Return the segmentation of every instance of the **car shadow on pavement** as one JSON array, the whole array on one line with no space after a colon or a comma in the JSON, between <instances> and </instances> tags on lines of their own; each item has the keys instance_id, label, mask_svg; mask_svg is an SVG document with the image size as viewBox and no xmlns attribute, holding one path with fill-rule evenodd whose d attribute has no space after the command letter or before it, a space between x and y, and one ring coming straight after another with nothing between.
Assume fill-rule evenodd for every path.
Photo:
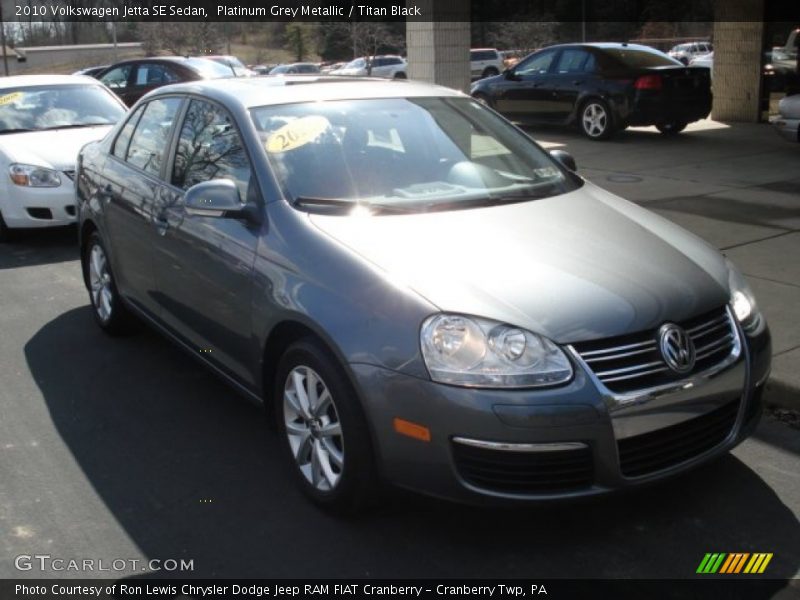
<instances>
[{"instance_id":1,"label":"car shadow on pavement","mask_svg":"<svg viewBox=\"0 0 800 600\"><path fill-rule=\"evenodd\" d=\"M0 270L71 261L79 258L78 237L76 227L72 226L67 227L20 230L12 231L10 240L0 245Z\"/></svg>"},{"instance_id":2,"label":"car shadow on pavement","mask_svg":"<svg viewBox=\"0 0 800 600\"><path fill-rule=\"evenodd\" d=\"M182 558L194 560L194 577L344 578L365 577L507 578L522 577L691 578L706 552L774 552L766 577L774 578L777 591L798 571L800 526L793 512L753 470L731 455L676 479L635 492L586 501L510 510L459 506L398 491L388 494L386 503L364 515L345 519L332 518L310 505L297 490L280 458L277 436L266 428L262 411L244 401L169 342L147 331L122 339L107 338L94 325L89 307L67 311L41 328L24 347L27 363L41 390L54 426L86 477L75 486L91 485L129 538L149 558Z\"/></svg>"}]
</instances>

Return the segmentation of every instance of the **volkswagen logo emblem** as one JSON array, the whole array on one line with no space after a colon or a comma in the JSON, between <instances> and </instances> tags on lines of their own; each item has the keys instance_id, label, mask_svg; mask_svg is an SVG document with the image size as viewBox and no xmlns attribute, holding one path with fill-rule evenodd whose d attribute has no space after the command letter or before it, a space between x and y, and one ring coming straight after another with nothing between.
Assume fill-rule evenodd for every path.
<instances>
[{"instance_id":1,"label":"volkswagen logo emblem","mask_svg":"<svg viewBox=\"0 0 800 600\"><path fill-rule=\"evenodd\" d=\"M690 337L684 329L677 325L672 323L666 323L659 330L658 339L660 351L665 362L670 369L677 373L687 373L693 369L695 362L695 347Z\"/></svg>"}]
</instances>

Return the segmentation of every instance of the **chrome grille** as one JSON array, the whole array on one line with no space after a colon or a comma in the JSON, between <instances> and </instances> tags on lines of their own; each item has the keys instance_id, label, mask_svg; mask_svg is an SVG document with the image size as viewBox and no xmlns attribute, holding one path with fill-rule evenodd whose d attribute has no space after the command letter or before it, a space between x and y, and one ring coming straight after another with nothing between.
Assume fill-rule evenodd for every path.
<instances>
[{"instance_id":1,"label":"chrome grille","mask_svg":"<svg viewBox=\"0 0 800 600\"><path fill-rule=\"evenodd\" d=\"M574 344L574 349L602 383L612 392L623 393L644 389L670 383L714 367L731 355L736 345L735 327L726 308L722 307L680 323L690 336L695 347L696 361L691 373L676 374L665 363L658 346L658 329L607 339Z\"/></svg>"}]
</instances>

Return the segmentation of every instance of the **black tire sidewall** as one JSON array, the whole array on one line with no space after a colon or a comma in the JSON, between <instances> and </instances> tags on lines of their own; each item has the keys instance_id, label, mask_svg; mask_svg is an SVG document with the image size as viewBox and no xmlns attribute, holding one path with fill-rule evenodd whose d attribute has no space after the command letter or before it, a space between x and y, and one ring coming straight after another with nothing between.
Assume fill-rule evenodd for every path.
<instances>
[{"instance_id":1,"label":"black tire sidewall","mask_svg":"<svg viewBox=\"0 0 800 600\"><path fill-rule=\"evenodd\" d=\"M1 212L0 214L0 243L3 243L9 241L11 236L10 234L10 230L5 223Z\"/></svg>"},{"instance_id":2,"label":"black tire sidewall","mask_svg":"<svg viewBox=\"0 0 800 600\"><path fill-rule=\"evenodd\" d=\"M281 358L278 366L273 393L275 421L283 453L298 484L304 493L316 504L331 512L348 515L369 504L376 489L376 482L373 451L368 428L359 402L349 382L332 354L313 338L307 338L290 345ZM308 366L321 378L332 396L342 428L344 447L344 466L341 477L335 489L328 492L319 491L308 481L300 470L292 453L285 430L283 394L288 374L297 366Z\"/></svg>"}]
</instances>

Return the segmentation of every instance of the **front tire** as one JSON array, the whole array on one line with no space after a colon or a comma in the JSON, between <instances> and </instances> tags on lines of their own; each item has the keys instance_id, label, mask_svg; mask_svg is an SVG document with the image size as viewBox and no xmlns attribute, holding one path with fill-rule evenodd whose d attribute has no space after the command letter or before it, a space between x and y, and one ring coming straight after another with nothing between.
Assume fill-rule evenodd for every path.
<instances>
[{"instance_id":1,"label":"front tire","mask_svg":"<svg viewBox=\"0 0 800 600\"><path fill-rule=\"evenodd\" d=\"M675 135L679 133L685 129L688 123L681 121L671 121L673 122L668 122L656 124L656 128L664 135Z\"/></svg>"},{"instance_id":2,"label":"front tire","mask_svg":"<svg viewBox=\"0 0 800 600\"><path fill-rule=\"evenodd\" d=\"M10 231L6 225L4 221L1 212L0 214L0 243L5 243L10 241Z\"/></svg>"},{"instance_id":3,"label":"front tire","mask_svg":"<svg viewBox=\"0 0 800 600\"><path fill-rule=\"evenodd\" d=\"M306 496L317 505L328 511L339 514L350 514L370 505L378 488L373 451L367 424L358 400L341 368L322 345L311 337L291 344L279 362L274 393L278 427L285 453L298 484Z\"/></svg>"},{"instance_id":4,"label":"front tire","mask_svg":"<svg viewBox=\"0 0 800 600\"><path fill-rule=\"evenodd\" d=\"M90 236L81 258L95 320L104 332L114 336L129 333L133 326L135 319L123 303L117 289L108 256L99 234L95 231Z\"/></svg>"},{"instance_id":5,"label":"front tire","mask_svg":"<svg viewBox=\"0 0 800 600\"><path fill-rule=\"evenodd\" d=\"M578 122L581 132L590 139L595 140L604 140L610 138L615 131L614 121L611 112L607 103L599 99L590 99L582 105L578 118Z\"/></svg>"}]
</instances>

